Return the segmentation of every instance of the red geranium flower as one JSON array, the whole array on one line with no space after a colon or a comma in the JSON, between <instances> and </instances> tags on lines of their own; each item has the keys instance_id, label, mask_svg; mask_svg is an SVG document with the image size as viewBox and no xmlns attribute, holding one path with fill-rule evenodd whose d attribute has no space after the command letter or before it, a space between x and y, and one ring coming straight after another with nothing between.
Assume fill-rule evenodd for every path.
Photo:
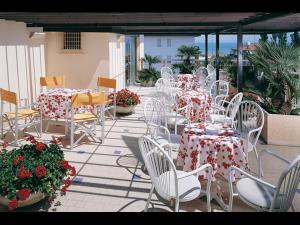
<instances>
[{"instance_id":1,"label":"red geranium flower","mask_svg":"<svg viewBox=\"0 0 300 225\"><path fill-rule=\"evenodd\" d=\"M64 185L61 189L61 193L64 194L66 193L66 187Z\"/></svg>"},{"instance_id":2,"label":"red geranium flower","mask_svg":"<svg viewBox=\"0 0 300 225\"><path fill-rule=\"evenodd\" d=\"M31 142L32 143L36 143L37 142L33 136L28 136L30 137L26 138L26 140Z\"/></svg>"},{"instance_id":3,"label":"red geranium flower","mask_svg":"<svg viewBox=\"0 0 300 225\"><path fill-rule=\"evenodd\" d=\"M45 145L45 144L41 142L37 142L36 145L36 150L40 151L44 150L46 146Z\"/></svg>"},{"instance_id":4,"label":"red geranium flower","mask_svg":"<svg viewBox=\"0 0 300 225\"><path fill-rule=\"evenodd\" d=\"M35 173L38 178L41 178L45 176L47 171L45 166L37 166L35 170Z\"/></svg>"},{"instance_id":5,"label":"red geranium flower","mask_svg":"<svg viewBox=\"0 0 300 225\"><path fill-rule=\"evenodd\" d=\"M9 210L13 210L17 208L18 206L18 201L16 199L12 199L8 204L8 208Z\"/></svg>"},{"instance_id":6,"label":"red geranium flower","mask_svg":"<svg viewBox=\"0 0 300 225\"><path fill-rule=\"evenodd\" d=\"M17 193L18 198L21 200L27 200L25 199L29 198L30 194L30 190L26 188L22 188L24 189L19 190Z\"/></svg>"},{"instance_id":7,"label":"red geranium flower","mask_svg":"<svg viewBox=\"0 0 300 225\"><path fill-rule=\"evenodd\" d=\"M0 147L6 148L8 145L6 142L2 142L1 144L0 142Z\"/></svg>"},{"instance_id":8,"label":"red geranium flower","mask_svg":"<svg viewBox=\"0 0 300 225\"><path fill-rule=\"evenodd\" d=\"M69 187L71 184L71 182L70 177L64 181L64 183L65 187Z\"/></svg>"},{"instance_id":9,"label":"red geranium flower","mask_svg":"<svg viewBox=\"0 0 300 225\"><path fill-rule=\"evenodd\" d=\"M71 169L70 168L70 166L68 162L69 161L63 160L62 159L61 163L63 167L67 170Z\"/></svg>"},{"instance_id":10,"label":"red geranium flower","mask_svg":"<svg viewBox=\"0 0 300 225\"><path fill-rule=\"evenodd\" d=\"M25 159L25 157L23 156L16 156L13 160L13 165L17 165L19 162L20 161L24 161Z\"/></svg>"},{"instance_id":11,"label":"red geranium flower","mask_svg":"<svg viewBox=\"0 0 300 225\"><path fill-rule=\"evenodd\" d=\"M21 167L18 171L17 173L17 177L21 179L31 176L31 174L28 170L24 169L24 165L22 166Z\"/></svg>"},{"instance_id":12,"label":"red geranium flower","mask_svg":"<svg viewBox=\"0 0 300 225\"><path fill-rule=\"evenodd\" d=\"M74 166L72 167L71 168L71 173L70 174L71 176L75 176L76 172L76 170Z\"/></svg>"}]
</instances>

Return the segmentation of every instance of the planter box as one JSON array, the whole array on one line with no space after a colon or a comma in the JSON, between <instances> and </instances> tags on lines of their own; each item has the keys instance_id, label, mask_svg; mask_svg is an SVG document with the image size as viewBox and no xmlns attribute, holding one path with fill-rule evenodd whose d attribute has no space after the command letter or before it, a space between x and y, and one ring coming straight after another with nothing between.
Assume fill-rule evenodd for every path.
<instances>
[{"instance_id":1,"label":"planter box","mask_svg":"<svg viewBox=\"0 0 300 225\"><path fill-rule=\"evenodd\" d=\"M141 86L146 87L153 87L155 84L156 83L152 80L148 80L150 81L145 81L141 82Z\"/></svg>"},{"instance_id":2,"label":"planter box","mask_svg":"<svg viewBox=\"0 0 300 225\"><path fill-rule=\"evenodd\" d=\"M117 106L116 108L116 112L120 114L128 114L133 112L136 106L137 105L132 105L127 107Z\"/></svg>"},{"instance_id":3,"label":"planter box","mask_svg":"<svg viewBox=\"0 0 300 225\"><path fill-rule=\"evenodd\" d=\"M20 199L18 202L18 208L24 207L27 206L32 205L40 201L45 198L45 195L43 193L39 192L35 193L32 193L28 199L21 201ZM10 201L10 200L4 197L0 196L0 204L6 206L7 206Z\"/></svg>"},{"instance_id":4,"label":"planter box","mask_svg":"<svg viewBox=\"0 0 300 225\"><path fill-rule=\"evenodd\" d=\"M300 116L292 115L269 114L269 113L264 110L264 125L262 130L261 135L265 141L269 144L277 145L300 146Z\"/></svg>"}]
</instances>

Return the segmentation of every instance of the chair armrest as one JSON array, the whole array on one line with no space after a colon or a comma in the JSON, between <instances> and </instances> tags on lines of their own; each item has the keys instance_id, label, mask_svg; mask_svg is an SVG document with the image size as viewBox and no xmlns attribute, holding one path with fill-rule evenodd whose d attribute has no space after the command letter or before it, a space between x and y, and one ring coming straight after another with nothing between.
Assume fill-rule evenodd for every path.
<instances>
[{"instance_id":1,"label":"chair armrest","mask_svg":"<svg viewBox=\"0 0 300 225\"><path fill-rule=\"evenodd\" d=\"M232 171L235 170L239 172L249 178L261 184L271 188L274 189L276 189L276 186L273 185L260 179L255 177L247 172L235 166L231 166L229 169L229 170L227 174L228 182L231 182L232 183L230 174L231 174Z\"/></svg>"},{"instance_id":2,"label":"chair armrest","mask_svg":"<svg viewBox=\"0 0 300 225\"><path fill-rule=\"evenodd\" d=\"M212 168L211 164L207 163L208 164L205 164L201 166L200 166L196 169L185 174L181 176L178 176L178 179L181 179L195 174L203 170L208 169L209 171L209 180L211 179L212 169Z\"/></svg>"},{"instance_id":3,"label":"chair armrest","mask_svg":"<svg viewBox=\"0 0 300 225\"><path fill-rule=\"evenodd\" d=\"M259 177L263 176L262 175L261 173L262 169L262 165L261 158L264 153L265 155L265 153L275 157L276 158L287 164L291 163L290 162L290 161L271 151L266 149L263 149L258 155L258 164Z\"/></svg>"},{"instance_id":4,"label":"chair armrest","mask_svg":"<svg viewBox=\"0 0 300 225\"><path fill-rule=\"evenodd\" d=\"M166 133L168 140L169 144L171 141L171 136L170 132L167 127L164 126L151 123L148 123L148 126L151 126L155 128L155 131L159 129L163 129Z\"/></svg>"}]
</instances>

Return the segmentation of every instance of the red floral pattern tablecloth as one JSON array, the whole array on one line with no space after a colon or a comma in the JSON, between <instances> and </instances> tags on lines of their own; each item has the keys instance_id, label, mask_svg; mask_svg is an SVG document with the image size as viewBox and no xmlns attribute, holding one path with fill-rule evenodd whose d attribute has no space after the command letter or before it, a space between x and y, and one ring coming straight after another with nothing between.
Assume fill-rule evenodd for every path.
<instances>
[{"instance_id":1,"label":"red floral pattern tablecloth","mask_svg":"<svg viewBox=\"0 0 300 225\"><path fill-rule=\"evenodd\" d=\"M232 128L231 130L232 134L228 135L228 131L222 132L218 135L207 135L204 128L211 123L199 123L192 128L186 127L183 132L177 159L177 166L183 166L183 171L191 171L206 163L210 163L213 168L212 182L216 180L216 175L218 174L226 178L228 170L231 165L234 165L244 170L251 171L246 160L246 145L245 140L234 134ZM199 179L203 179L207 178L207 171L202 171L197 174ZM241 176L240 173L237 172L232 174L233 181Z\"/></svg>"},{"instance_id":2,"label":"red floral pattern tablecloth","mask_svg":"<svg viewBox=\"0 0 300 225\"><path fill-rule=\"evenodd\" d=\"M179 87L183 90L197 90L198 82L198 76L197 76L193 74L178 74L176 80L178 84L178 88Z\"/></svg>"},{"instance_id":3,"label":"red floral pattern tablecloth","mask_svg":"<svg viewBox=\"0 0 300 225\"><path fill-rule=\"evenodd\" d=\"M37 98L36 104L36 108L40 110L42 106L43 117L44 116L50 118L66 118L67 113L69 113L69 111L71 104L71 99L72 95L79 93L86 93L91 92L91 90L85 89L75 89L57 88L59 89L54 89L42 92L41 92ZM76 108L75 113L81 113L87 111L92 111L94 107L90 106L83 106L85 107Z\"/></svg>"},{"instance_id":4,"label":"red floral pattern tablecloth","mask_svg":"<svg viewBox=\"0 0 300 225\"><path fill-rule=\"evenodd\" d=\"M192 91L183 92L183 91L177 93L175 98L179 109L185 106L186 106L189 101L192 101L193 106L192 109L190 116L190 121L191 123L200 122L204 122L207 115L209 115L211 111L211 104L212 100L210 96L202 92L192 90ZM184 116L185 116L186 111L181 111L183 112L179 112Z\"/></svg>"}]
</instances>

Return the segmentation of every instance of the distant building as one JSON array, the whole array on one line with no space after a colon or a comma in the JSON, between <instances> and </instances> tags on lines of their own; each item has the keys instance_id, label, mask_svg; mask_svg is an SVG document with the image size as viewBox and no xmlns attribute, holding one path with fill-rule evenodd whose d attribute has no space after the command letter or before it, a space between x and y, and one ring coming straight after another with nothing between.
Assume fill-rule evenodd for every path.
<instances>
[{"instance_id":1,"label":"distant building","mask_svg":"<svg viewBox=\"0 0 300 225\"><path fill-rule=\"evenodd\" d=\"M193 36L155 36L145 35L144 38L144 54L146 54L159 57L161 61L161 63L156 64L156 68L159 69L164 65L169 66L172 64L176 63L178 59L177 54L177 50L181 45L185 45L190 46L195 45L195 37Z\"/></svg>"},{"instance_id":2,"label":"distant building","mask_svg":"<svg viewBox=\"0 0 300 225\"><path fill-rule=\"evenodd\" d=\"M255 50L256 48L256 44L247 43L247 44L242 46L243 52L243 59L246 59L246 54L248 51ZM229 56L232 58L236 59L237 57L237 48L231 48L231 50Z\"/></svg>"}]
</instances>

